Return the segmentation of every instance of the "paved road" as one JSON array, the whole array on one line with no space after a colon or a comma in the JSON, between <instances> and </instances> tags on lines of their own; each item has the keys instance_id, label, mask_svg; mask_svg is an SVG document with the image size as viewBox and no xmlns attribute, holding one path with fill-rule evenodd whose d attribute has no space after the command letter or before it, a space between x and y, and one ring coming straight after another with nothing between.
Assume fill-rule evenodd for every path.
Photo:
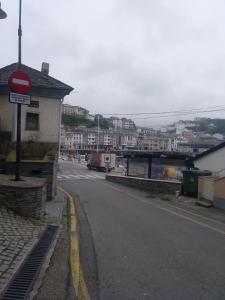
<instances>
[{"instance_id":1,"label":"paved road","mask_svg":"<svg viewBox=\"0 0 225 300\"><path fill-rule=\"evenodd\" d=\"M208 299L225 299L225 225L180 209L173 206L168 202L156 198L152 199L146 193L107 182L101 178L104 174L88 170L82 166L67 162L61 165L61 185L76 199L79 215L82 259L85 274L92 299L99 299L103 300L114 299L122 300L131 299ZM70 172L75 175L84 175L83 179L62 177L63 174L69 176ZM92 178L88 175L97 176Z\"/></svg>"},{"instance_id":2,"label":"paved road","mask_svg":"<svg viewBox=\"0 0 225 300\"><path fill-rule=\"evenodd\" d=\"M58 173L58 182L66 180L66 181L71 180L71 181L80 180L86 180L105 179L105 174L100 172L90 171L89 171L84 163L83 164L76 162L67 161L63 161L60 165L60 170Z\"/></svg>"}]
</instances>

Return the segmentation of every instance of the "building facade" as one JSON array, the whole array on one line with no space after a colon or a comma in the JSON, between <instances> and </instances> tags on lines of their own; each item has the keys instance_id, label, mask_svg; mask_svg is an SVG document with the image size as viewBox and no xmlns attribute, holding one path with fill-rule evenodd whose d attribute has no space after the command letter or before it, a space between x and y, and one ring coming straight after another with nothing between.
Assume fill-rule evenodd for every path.
<instances>
[{"instance_id":1,"label":"building facade","mask_svg":"<svg viewBox=\"0 0 225 300\"><path fill-rule=\"evenodd\" d=\"M79 116L88 117L89 113L89 111L83 108L78 106L74 106L67 104L63 104L62 109L62 113L66 115L73 116Z\"/></svg>"},{"instance_id":2,"label":"building facade","mask_svg":"<svg viewBox=\"0 0 225 300\"><path fill-rule=\"evenodd\" d=\"M131 130L135 130L136 128L136 126L133 120L125 118L119 119L121 118L114 117L110 117L108 120L112 127L116 129L122 129Z\"/></svg>"},{"instance_id":3,"label":"building facade","mask_svg":"<svg viewBox=\"0 0 225 300\"><path fill-rule=\"evenodd\" d=\"M21 71L26 72L31 79L32 83L32 87L30 92L31 98L30 105L21 105L21 142L59 143L60 137L61 110L63 97L70 93L73 89L73 88L47 75L45 70L38 71L22 64ZM17 64L15 63L0 69L0 130L4 132L10 132L12 141L16 141L16 135L17 105L9 103L8 96L9 92L8 81L8 77L13 71L17 69ZM49 123L49 118L51 115L51 120Z\"/></svg>"},{"instance_id":4,"label":"building facade","mask_svg":"<svg viewBox=\"0 0 225 300\"><path fill-rule=\"evenodd\" d=\"M79 150L96 150L97 148L100 150L112 149L116 150L129 149L137 149L137 133L133 131L123 130L107 129L89 128L84 127L80 126L81 127L67 127L60 132L65 135L61 137L61 141L65 141L61 143L61 150L74 150L72 151Z\"/></svg>"}]
</instances>

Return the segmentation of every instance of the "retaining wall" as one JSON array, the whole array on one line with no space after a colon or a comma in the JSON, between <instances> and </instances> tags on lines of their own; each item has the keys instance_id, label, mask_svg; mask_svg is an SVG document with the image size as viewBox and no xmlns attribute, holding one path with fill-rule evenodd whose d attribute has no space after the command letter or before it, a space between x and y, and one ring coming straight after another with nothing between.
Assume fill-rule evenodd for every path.
<instances>
[{"instance_id":1,"label":"retaining wall","mask_svg":"<svg viewBox=\"0 0 225 300\"><path fill-rule=\"evenodd\" d=\"M55 197L56 193L56 185L57 167L57 163L55 162L24 162L22 161L20 165L21 165L21 170L20 168L21 176L40 178L45 179L46 179L47 183L47 201L50 201ZM15 174L15 162L5 162L5 169L4 173L8 175L12 175Z\"/></svg>"},{"instance_id":2,"label":"retaining wall","mask_svg":"<svg viewBox=\"0 0 225 300\"><path fill-rule=\"evenodd\" d=\"M176 191L180 191L181 189L181 182L175 181L162 180L150 179L146 179L134 177L127 176L107 175L106 176L106 180L117 183L122 184L126 186L137 188L143 190L147 190L152 192L153 193L175 194Z\"/></svg>"},{"instance_id":3,"label":"retaining wall","mask_svg":"<svg viewBox=\"0 0 225 300\"><path fill-rule=\"evenodd\" d=\"M22 181L15 181L12 176L4 175L0 175L0 205L1 205L13 210L16 213L23 216L28 217L39 219L44 215L47 196L46 181L45 179L24 177Z\"/></svg>"}]
</instances>

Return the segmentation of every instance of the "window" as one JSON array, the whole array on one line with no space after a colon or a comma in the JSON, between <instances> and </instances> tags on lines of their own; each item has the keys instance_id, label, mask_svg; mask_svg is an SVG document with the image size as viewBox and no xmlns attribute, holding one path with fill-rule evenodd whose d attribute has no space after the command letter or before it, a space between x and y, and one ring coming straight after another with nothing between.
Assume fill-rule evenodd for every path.
<instances>
[{"instance_id":1,"label":"window","mask_svg":"<svg viewBox=\"0 0 225 300\"><path fill-rule=\"evenodd\" d=\"M26 116L26 130L38 131L39 129L39 114L35 113L27 113Z\"/></svg>"}]
</instances>

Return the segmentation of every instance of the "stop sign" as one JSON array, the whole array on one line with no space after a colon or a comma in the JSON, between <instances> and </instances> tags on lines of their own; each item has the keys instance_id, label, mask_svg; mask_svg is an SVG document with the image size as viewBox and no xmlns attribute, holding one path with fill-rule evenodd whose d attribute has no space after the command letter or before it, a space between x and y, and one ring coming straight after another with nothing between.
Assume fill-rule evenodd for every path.
<instances>
[{"instance_id":1,"label":"stop sign","mask_svg":"<svg viewBox=\"0 0 225 300\"><path fill-rule=\"evenodd\" d=\"M12 72L8 79L8 84L11 90L11 91L22 94L27 94L29 91L31 87L31 80L30 78L25 72L21 71L16 71Z\"/></svg>"}]
</instances>

